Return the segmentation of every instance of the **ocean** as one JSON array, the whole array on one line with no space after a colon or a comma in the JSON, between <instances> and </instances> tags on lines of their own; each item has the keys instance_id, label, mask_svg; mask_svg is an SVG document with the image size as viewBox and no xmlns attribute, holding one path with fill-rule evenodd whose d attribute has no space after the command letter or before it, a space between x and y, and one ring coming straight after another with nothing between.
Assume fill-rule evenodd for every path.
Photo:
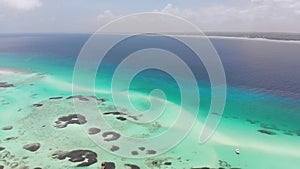
<instances>
[{"instance_id":1,"label":"ocean","mask_svg":"<svg viewBox=\"0 0 300 169\"><path fill-rule=\"evenodd\" d=\"M224 112L210 112L211 98L211 86L205 66L188 51L180 48L179 44L174 44L168 39L158 36L137 36L135 41L117 45L103 60L93 82L94 88L85 85L91 73L88 65L94 64L92 60L86 60L86 70L79 75L80 85L74 84L74 67L79 54L90 34L10 34L0 36L0 128L0 165L6 168L74 168L79 167L100 168L102 163L119 168L205 168L256 168L260 169L275 168L298 168L300 164L299 146L300 130L299 124L300 116L300 56L300 42L272 40L210 37L223 65L227 84L227 96ZM133 51L145 48L146 44L174 51L191 68L198 84L200 99L200 108L193 107L199 103L193 99L194 90L187 91L189 97L184 106L180 105L183 101L180 94L182 84L177 84L176 79L166 72L156 69L143 70L133 78L129 87L124 85L131 71L130 67L122 71L117 79L117 92L113 91L111 84L118 65ZM199 134L208 114L220 116L221 120L216 130L207 142L199 144ZM118 108L114 103L114 96L122 102L124 94L129 91L130 95L125 97L131 99L131 105L137 109L137 113L126 104L121 104ZM182 135L182 139L171 144L172 140L167 138L159 140L152 137L162 136L171 129L171 136ZM156 147L146 147L145 143L131 138L141 138L156 143ZM182 86L189 88L192 79L178 75L186 83ZM25 148L29 145L34 144L39 148L31 151ZM181 107L185 119L176 118ZM164 95L152 93L155 88L164 91ZM143 124L143 122L149 116L156 119ZM185 124L192 128L187 132L181 127ZM181 121L179 128L174 128L174 121ZM165 106L162 111L156 104ZM151 108L151 112L139 113ZM161 145L171 146L166 150ZM104 35L109 39L114 35ZM112 128L118 133L112 134ZM198 117L193 123L193 116Z\"/></svg>"}]
</instances>

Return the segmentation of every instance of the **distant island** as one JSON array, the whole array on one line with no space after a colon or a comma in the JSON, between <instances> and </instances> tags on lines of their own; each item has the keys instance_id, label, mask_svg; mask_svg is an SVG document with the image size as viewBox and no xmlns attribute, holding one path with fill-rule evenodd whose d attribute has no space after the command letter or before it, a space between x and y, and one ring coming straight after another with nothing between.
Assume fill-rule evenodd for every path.
<instances>
[{"instance_id":1,"label":"distant island","mask_svg":"<svg viewBox=\"0 0 300 169\"><path fill-rule=\"evenodd\" d=\"M256 38L263 39L276 40L295 41L300 41L300 33L283 33L277 32L273 33L269 32L205 32L205 35L209 37L211 36L230 37L245 38L249 38L258 39Z\"/></svg>"},{"instance_id":2,"label":"distant island","mask_svg":"<svg viewBox=\"0 0 300 169\"><path fill-rule=\"evenodd\" d=\"M165 33L160 33L163 34L173 35L182 36L202 36L204 35L208 37L221 37L236 38L240 38L259 39L277 40L286 41L300 41L300 33L296 33L278 32L203 32L203 35L202 33L192 32L169 32ZM152 34L150 33L146 35L150 35L155 36L158 34Z\"/></svg>"}]
</instances>

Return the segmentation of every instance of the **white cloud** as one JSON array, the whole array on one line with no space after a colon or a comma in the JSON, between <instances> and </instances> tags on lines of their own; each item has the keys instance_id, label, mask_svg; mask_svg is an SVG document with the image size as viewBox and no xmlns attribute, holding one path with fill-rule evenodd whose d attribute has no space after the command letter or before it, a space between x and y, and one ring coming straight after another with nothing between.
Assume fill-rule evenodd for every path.
<instances>
[{"instance_id":1,"label":"white cloud","mask_svg":"<svg viewBox=\"0 0 300 169\"><path fill-rule=\"evenodd\" d=\"M119 16L114 14L109 10L105 10L105 11L97 16L97 19L100 24L104 24L109 22L113 20L118 18Z\"/></svg>"},{"instance_id":2,"label":"white cloud","mask_svg":"<svg viewBox=\"0 0 300 169\"><path fill-rule=\"evenodd\" d=\"M42 2L41 4L40 0L0 0L0 7L3 6L1 7L6 7L14 9L27 11L30 10L41 7L42 6Z\"/></svg>"},{"instance_id":3,"label":"white cloud","mask_svg":"<svg viewBox=\"0 0 300 169\"><path fill-rule=\"evenodd\" d=\"M175 7L171 4L167 4L163 9L159 10L154 10L159 12L166 13L176 15L184 18L199 26L201 30L208 31L288 31L299 32L300 28L300 19L299 15L300 7L300 2L297 0L249 0L249 4L242 6L235 6L217 5L213 5L208 7L188 9L180 9Z\"/></svg>"},{"instance_id":4,"label":"white cloud","mask_svg":"<svg viewBox=\"0 0 300 169\"><path fill-rule=\"evenodd\" d=\"M300 28L300 0L248 0L248 3L244 3L243 5L214 5L202 7L182 8L177 7L172 4L168 4L161 9L152 10L155 12L160 12L177 16L184 18L196 25L203 31L241 31L239 32L248 31L259 31L290 32L299 32ZM97 16L97 21L99 27L121 16L116 14L109 10L107 10Z\"/></svg>"}]
</instances>

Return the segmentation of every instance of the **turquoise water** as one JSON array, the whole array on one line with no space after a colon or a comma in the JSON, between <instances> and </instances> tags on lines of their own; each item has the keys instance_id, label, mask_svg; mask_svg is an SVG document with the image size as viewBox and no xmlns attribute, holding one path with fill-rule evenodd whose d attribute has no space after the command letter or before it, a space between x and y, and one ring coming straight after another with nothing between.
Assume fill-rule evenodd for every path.
<instances>
[{"instance_id":1,"label":"turquoise water","mask_svg":"<svg viewBox=\"0 0 300 169\"><path fill-rule=\"evenodd\" d=\"M0 68L14 68L15 72L23 72L12 76L1 76L1 81L12 83L16 87L8 88L0 88L1 110L1 126L13 126L13 130L0 130L1 139L0 146L6 148L0 152L0 165L10 168L17 162L17 167L68 168L74 168L80 162L71 162L67 160L60 160L51 156L58 151L89 150L97 153L97 162L87 168L100 168L102 162L113 162L119 168L124 168L124 164L133 164L143 168L194 168L208 167L215 168L219 167L230 168L298 168L300 158L298 144L300 136L299 130L300 110L299 100L294 95L288 96L284 94L279 95L278 92L269 92L266 87L262 91L261 84L257 84L258 88L235 84L234 74L230 74L225 63L225 71L229 80L225 110L218 128L209 141L204 144L198 143L200 129L207 115L211 97L209 83L203 78L198 79L201 98L201 104L197 121L188 136L180 143L168 152L152 157L136 159L131 157L122 157L108 152L99 147L89 138L79 125L71 124L61 129L55 128L55 122L58 118L75 112L73 101L65 98L73 95L72 91L73 69L76 58L50 55L42 55L0 54ZM163 90L169 103L165 111L166 115L161 116L156 123L142 125L125 121L116 120L114 116L108 116L104 118L122 134L139 137L147 137L161 134L169 127L175 118L173 112L177 111L181 100L178 86L168 74L153 70L140 73L132 82L130 88L132 104L142 110L150 107L149 101L145 98L152 89L159 88ZM104 65L107 72L98 75L95 84L95 90L85 89L81 86L81 93L89 102L73 99L83 107L84 112L79 112L89 119L96 118L97 114L91 105L96 102L87 96L94 95L107 100L103 102L97 102L97 107L103 112L114 111L109 85L111 77L110 71L114 70L114 63ZM38 142L42 145L37 152L30 152L22 148L25 144ZM95 121L91 120L81 126L88 128L99 125ZM128 151L126 145L119 145L121 151ZM48 98L62 96L63 99L52 100ZM190 107L184 107L191 115L196 112L190 112ZM285 88L274 84L271 88ZM44 104L40 107L34 107L35 103ZM235 149L240 149L240 154L235 153ZM238 66L232 63L232 67L238 68ZM243 66L243 61L236 62ZM215 43L225 43L221 40ZM83 82L86 76L82 74ZM249 84L254 84L249 78ZM112 146L112 143L107 143L107 146ZM217 50L221 48L217 44ZM13 70L5 70L10 73ZM192 99L189 105L193 105ZM126 71L123 76L126 78ZM286 81L287 86L291 85Z\"/></svg>"}]
</instances>

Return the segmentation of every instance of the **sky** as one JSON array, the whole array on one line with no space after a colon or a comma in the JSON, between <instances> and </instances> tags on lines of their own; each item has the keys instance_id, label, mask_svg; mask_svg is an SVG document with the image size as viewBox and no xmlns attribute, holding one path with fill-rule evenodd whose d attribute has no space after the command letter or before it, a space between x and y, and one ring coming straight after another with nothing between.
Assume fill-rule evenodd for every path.
<instances>
[{"instance_id":1,"label":"sky","mask_svg":"<svg viewBox=\"0 0 300 169\"><path fill-rule=\"evenodd\" d=\"M70 1L54 0L0 0L0 33L92 33L105 24L117 18L131 14L145 12L159 12L173 15L184 18L197 26L203 31L234 32L293 32L300 33L300 0L126 0L74 0Z\"/></svg>"}]
</instances>

